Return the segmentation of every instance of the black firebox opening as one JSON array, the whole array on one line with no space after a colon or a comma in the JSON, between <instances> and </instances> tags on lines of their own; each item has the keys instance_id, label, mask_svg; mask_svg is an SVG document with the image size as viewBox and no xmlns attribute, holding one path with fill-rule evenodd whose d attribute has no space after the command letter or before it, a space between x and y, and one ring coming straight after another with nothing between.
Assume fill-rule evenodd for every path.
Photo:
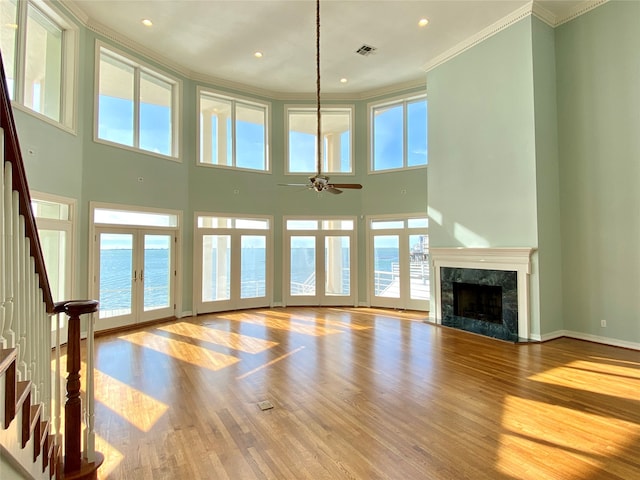
<instances>
[{"instance_id":1,"label":"black firebox opening","mask_svg":"<svg viewBox=\"0 0 640 480\"><path fill-rule=\"evenodd\" d=\"M453 301L454 315L469 318L502 324L502 287L485 285L453 282Z\"/></svg>"}]
</instances>

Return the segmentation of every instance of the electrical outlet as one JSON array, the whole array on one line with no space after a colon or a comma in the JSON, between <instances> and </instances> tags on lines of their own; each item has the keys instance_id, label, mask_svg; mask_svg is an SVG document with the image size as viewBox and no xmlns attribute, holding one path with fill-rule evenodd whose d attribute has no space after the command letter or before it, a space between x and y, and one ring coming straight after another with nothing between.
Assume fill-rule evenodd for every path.
<instances>
[{"instance_id":1,"label":"electrical outlet","mask_svg":"<svg viewBox=\"0 0 640 480\"><path fill-rule=\"evenodd\" d=\"M607 321L605 320L601 320L601 327L603 328L607 327Z\"/></svg>"}]
</instances>

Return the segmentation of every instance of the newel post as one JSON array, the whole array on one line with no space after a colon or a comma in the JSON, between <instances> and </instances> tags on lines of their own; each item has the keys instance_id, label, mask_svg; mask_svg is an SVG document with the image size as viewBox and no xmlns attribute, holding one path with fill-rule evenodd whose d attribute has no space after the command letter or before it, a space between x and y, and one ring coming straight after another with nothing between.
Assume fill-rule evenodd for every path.
<instances>
[{"instance_id":1,"label":"newel post","mask_svg":"<svg viewBox=\"0 0 640 480\"><path fill-rule=\"evenodd\" d=\"M68 326L67 361L67 399L65 405L64 450L64 464L63 479L97 479L97 471L103 460L103 456L96 452L95 462L89 463L83 460L81 452L82 404L80 392L81 388L80 376L81 360L80 342L81 338L81 327L80 316L98 311L99 302L95 300L65 302L64 310L69 317Z\"/></svg>"}]
</instances>

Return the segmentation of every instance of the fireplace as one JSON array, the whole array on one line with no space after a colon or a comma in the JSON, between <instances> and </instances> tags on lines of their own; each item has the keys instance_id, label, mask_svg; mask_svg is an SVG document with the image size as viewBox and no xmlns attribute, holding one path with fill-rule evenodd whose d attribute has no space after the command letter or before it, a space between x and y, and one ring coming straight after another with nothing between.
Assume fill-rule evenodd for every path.
<instances>
[{"instance_id":1,"label":"fireplace","mask_svg":"<svg viewBox=\"0 0 640 480\"><path fill-rule=\"evenodd\" d=\"M483 285L457 282L453 282L453 307L454 315L484 321L501 324L502 322L502 286Z\"/></svg>"},{"instance_id":2,"label":"fireplace","mask_svg":"<svg viewBox=\"0 0 640 480\"><path fill-rule=\"evenodd\" d=\"M440 267L440 273L442 316L441 324L492 337L510 341L519 341L518 321L517 272L480 269Z\"/></svg>"},{"instance_id":3,"label":"fireplace","mask_svg":"<svg viewBox=\"0 0 640 480\"><path fill-rule=\"evenodd\" d=\"M510 341L529 341L532 337L530 322L529 277L531 273L531 256L535 249L531 248L443 248L431 247L430 251L434 284L434 304L430 317L436 323Z\"/></svg>"}]
</instances>

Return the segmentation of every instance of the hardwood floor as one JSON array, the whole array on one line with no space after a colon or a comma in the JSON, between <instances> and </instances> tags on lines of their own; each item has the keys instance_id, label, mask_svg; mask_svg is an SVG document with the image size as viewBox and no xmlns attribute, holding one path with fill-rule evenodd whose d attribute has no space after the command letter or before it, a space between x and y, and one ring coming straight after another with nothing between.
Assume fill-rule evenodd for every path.
<instances>
[{"instance_id":1,"label":"hardwood floor","mask_svg":"<svg viewBox=\"0 0 640 480\"><path fill-rule=\"evenodd\" d=\"M96 416L97 448L107 456L99 477L105 479L313 479L474 479L554 479L563 480L640 479L640 352L563 338L543 344L516 345L424 323L421 314L362 308L290 308L242 311L202 316L97 338L96 349ZM257 404L267 399L274 408L261 412Z\"/></svg>"}]
</instances>

